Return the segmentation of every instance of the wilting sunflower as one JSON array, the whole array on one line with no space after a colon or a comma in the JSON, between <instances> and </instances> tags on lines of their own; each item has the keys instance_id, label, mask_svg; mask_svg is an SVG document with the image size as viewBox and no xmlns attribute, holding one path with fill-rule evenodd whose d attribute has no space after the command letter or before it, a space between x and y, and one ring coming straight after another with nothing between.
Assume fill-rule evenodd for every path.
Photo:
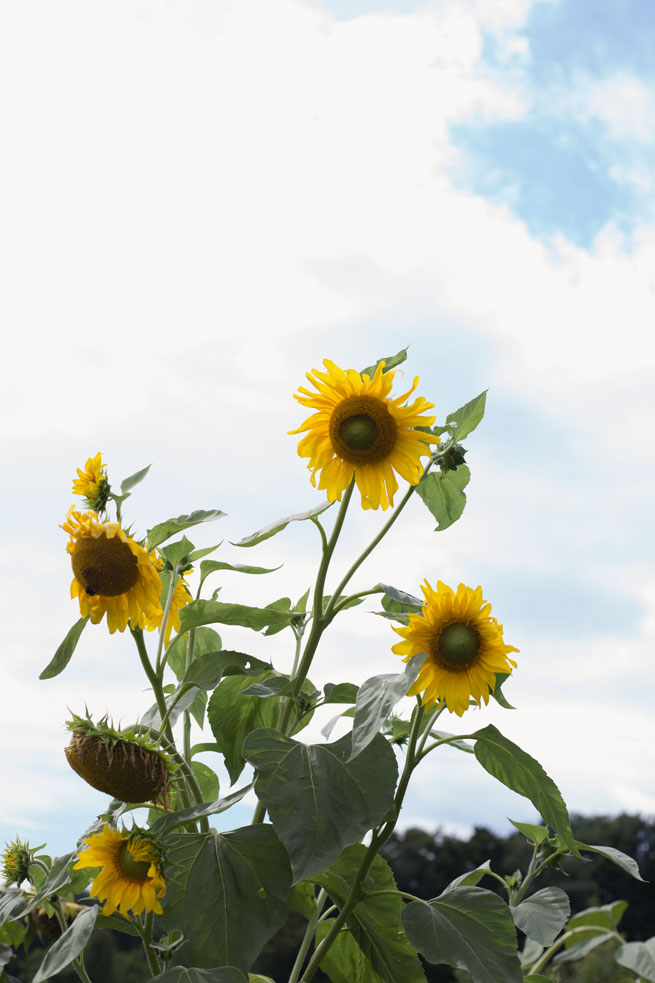
<instances>
[{"instance_id":1,"label":"wilting sunflower","mask_svg":"<svg viewBox=\"0 0 655 983\"><path fill-rule=\"evenodd\" d=\"M192 596L188 587L183 577L179 576L176 585L174 589L169 612L164 632L164 646L168 645L173 627L178 633L181 625L179 611L192 601ZM158 623L150 625L148 630L152 630L158 626L161 632L161 626L163 619L163 610ZM194 569L190 568L185 573L192 573Z\"/></svg>"},{"instance_id":2,"label":"wilting sunflower","mask_svg":"<svg viewBox=\"0 0 655 983\"><path fill-rule=\"evenodd\" d=\"M395 372L383 373L384 361L380 362L372 378L351 369L346 371L325 358L326 372L306 373L317 393L301 388L294 396L303 405L316 410L293 434L309 431L299 442L298 455L309 458L312 485L316 486L316 473L320 471L319 489L325 489L330 501L339 500L354 477L360 492L363 509L388 509L398 488L395 471L413 486L418 483L424 471L419 458L430 455L429 444L439 444L440 438L413 428L431 425L436 417L420 415L434 406L420 396L410 405L403 405L418 385L418 376L409 391L393 399L389 398Z\"/></svg>"},{"instance_id":3,"label":"wilting sunflower","mask_svg":"<svg viewBox=\"0 0 655 983\"><path fill-rule=\"evenodd\" d=\"M110 493L110 486L106 474L106 468L102 463L101 452L86 460L85 470L77 469L78 478L73 481L73 493L83 497L88 508L92 509L98 512L104 512Z\"/></svg>"},{"instance_id":4,"label":"wilting sunflower","mask_svg":"<svg viewBox=\"0 0 655 983\"><path fill-rule=\"evenodd\" d=\"M426 581L422 589L425 598L422 614L409 615L409 625L393 629L405 639L393 646L392 651L405 657L402 661L407 662L415 656L425 653L425 660L416 681L408 692L409 697L422 694L421 701L428 710L442 699L449 710L461 717L468 708L471 697L479 707L482 699L487 705L490 693L495 687L497 673L510 673L517 664L506 655L519 650L504 643L501 625L490 615L491 605L483 600L481 587L473 589L460 584L455 592L439 580L435 592Z\"/></svg>"},{"instance_id":5,"label":"wilting sunflower","mask_svg":"<svg viewBox=\"0 0 655 983\"><path fill-rule=\"evenodd\" d=\"M166 887L159 868L159 855L152 842L138 833L128 836L105 825L103 831L92 835L83 841L89 847L83 851L73 869L102 867L89 890L91 895L105 901L102 914L109 917L117 908L125 917L131 909L136 916L145 910L160 914L164 913L158 898L165 896Z\"/></svg>"},{"instance_id":6,"label":"wilting sunflower","mask_svg":"<svg viewBox=\"0 0 655 983\"><path fill-rule=\"evenodd\" d=\"M67 549L71 556L74 578L71 585L71 597L78 597L82 617L89 615L93 624L99 623L106 612L109 632L124 631L129 620L132 627L146 628L151 625L157 626L163 616L160 602L161 584L159 574L162 564L157 557L127 535L117 522L100 522L95 512L79 513L72 506L62 527L71 537Z\"/></svg>"}]
</instances>

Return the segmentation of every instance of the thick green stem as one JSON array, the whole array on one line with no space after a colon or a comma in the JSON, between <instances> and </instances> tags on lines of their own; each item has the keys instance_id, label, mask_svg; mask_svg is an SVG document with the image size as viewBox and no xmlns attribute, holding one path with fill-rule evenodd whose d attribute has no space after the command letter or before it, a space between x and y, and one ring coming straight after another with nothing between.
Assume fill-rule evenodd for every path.
<instances>
[{"instance_id":1,"label":"thick green stem","mask_svg":"<svg viewBox=\"0 0 655 983\"><path fill-rule=\"evenodd\" d=\"M83 959L83 954L80 952L79 957L72 959L72 966L82 982L83 983L92 983L86 971ZM53 905L62 933L63 934L69 927L64 914L61 902L58 898L54 901L51 897L50 901Z\"/></svg>"},{"instance_id":2,"label":"thick green stem","mask_svg":"<svg viewBox=\"0 0 655 983\"><path fill-rule=\"evenodd\" d=\"M163 668L161 664L161 659L167 622L170 612L175 589L178 569L178 565L176 563L171 575L160 628L155 665L158 678L161 678L161 672Z\"/></svg>"},{"instance_id":3,"label":"thick green stem","mask_svg":"<svg viewBox=\"0 0 655 983\"><path fill-rule=\"evenodd\" d=\"M132 923L139 933L150 972L152 976L160 975L161 967L154 951L151 946L152 936L152 931L153 913L149 910L144 921L143 925L137 917L132 918Z\"/></svg>"},{"instance_id":4,"label":"thick green stem","mask_svg":"<svg viewBox=\"0 0 655 983\"><path fill-rule=\"evenodd\" d=\"M581 926L564 933L551 947L546 950L532 966L528 970L528 975L536 975L540 974L552 957L571 939L578 935L588 935L589 930L589 926ZM615 931L613 933L617 939L622 943L625 941L619 933Z\"/></svg>"},{"instance_id":5,"label":"thick green stem","mask_svg":"<svg viewBox=\"0 0 655 983\"><path fill-rule=\"evenodd\" d=\"M297 955L289 978L288 983L296 983L306 956L315 934L321 912L327 895L325 889L321 888L316 900L314 911L308 921L303 939Z\"/></svg>"}]
</instances>

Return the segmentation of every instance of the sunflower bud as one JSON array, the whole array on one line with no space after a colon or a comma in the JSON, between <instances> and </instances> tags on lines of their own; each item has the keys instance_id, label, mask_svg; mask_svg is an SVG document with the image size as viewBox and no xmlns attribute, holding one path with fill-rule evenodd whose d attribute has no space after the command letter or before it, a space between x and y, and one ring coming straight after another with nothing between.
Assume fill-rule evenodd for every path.
<instances>
[{"instance_id":1,"label":"sunflower bud","mask_svg":"<svg viewBox=\"0 0 655 983\"><path fill-rule=\"evenodd\" d=\"M167 803L171 776L176 767L162 750L146 738L136 736L133 731L121 732L115 730L108 725L105 718L96 725L88 718L84 719L75 716L67 725L73 732L71 741L65 752L69 765L91 786L121 801L133 803L140 802Z\"/></svg>"}]
</instances>

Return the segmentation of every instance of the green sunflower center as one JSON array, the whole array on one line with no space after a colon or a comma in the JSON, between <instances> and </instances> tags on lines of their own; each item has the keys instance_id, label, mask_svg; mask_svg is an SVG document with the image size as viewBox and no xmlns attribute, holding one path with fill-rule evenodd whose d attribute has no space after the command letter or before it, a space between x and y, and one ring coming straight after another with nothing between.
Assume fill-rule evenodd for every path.
<instances>
[{"instance_id":1,"label":"green sunflower center","mask_svg":"<svg viewBox=\"0 0 655 983\"><path fill-rule=\"evenodd\" d=\"M460 622L456 622L446 627L441 633L438 644L438 655L445 667L455 671L459 671L468 667L476 660L480 644L479 634L467 624Z\"/></svg>"},{"instance_id":2,"label":"green sunflower center","mask_svg":"<svg viewBox=\"0 0 655 983\"><path fill-rule=\"evenodd\" d=\"M118 596L128 591L138 582L138 567L136 558L128 545L116 536L109 538L103 535L97 538L90 536L83 537L76 542L72 556L72 567L77 580L89 596L100 595L108 597Z\"/></svg>"},{"instance_id":3,"label":"green sunflower center","mask_svg":"<svg viewBox=\"0 0 655 983\"><path fill-rule=\"evenodd\" d=\"M335 453L344 460L354 464L375 464L388 457L395 445L397 433L397 426L384 401L375 397L363 395L347 397L335 407L330 417L329 428L330 439Z\"/></svg>"},{"instance_id":4,"label":"green sunflower center","mask_svg":"<svg viewBox=\"0 0 655 983\"><path fill-rule=\"evenodd\" d=\"M145 880L148 874L148 871L151 865L151 861L138 861L133 858L129 850L129 842L121 845L118 855L118 863L123 873L129 877L138 880Z\"/></svg>"}]
</instances>

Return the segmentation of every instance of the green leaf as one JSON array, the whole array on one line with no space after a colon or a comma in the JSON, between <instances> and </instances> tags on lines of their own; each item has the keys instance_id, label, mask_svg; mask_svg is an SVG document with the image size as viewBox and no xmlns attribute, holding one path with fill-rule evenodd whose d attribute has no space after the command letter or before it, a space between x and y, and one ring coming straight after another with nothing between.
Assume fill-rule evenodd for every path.
<instances>
[{"instance_id":1,"label":"green leaf","mask_svg":"<svg viewBox=\"0 0 655 983\"><path fill-rule=\"evenodd\" d=\"M275 981L270 977L259 974L248 974L248 983L275 983Z\"/></svg>"},{"instance_id":2,"label":"green leaf","mask_svg":"<svg viewBox=\"0 0 655 983\"><path fill-rule=\"evenodd\" d=\"M76 647L83 630L89 620L89 615L79 619L70 630L64 640L60 645L51 661L45 669L40 674L39 679L53 678L62 672L69 662Z\"/></svg>"},{"instance_id":3,"label":"green leaf","mask_svg":"<svg viewBox=\"0 0 655 983\"><path fill-rule=\"evenodd\" d=\"M609 941L616 940L616 935L612 932L604 932L600 930L592 936L585 937L584 941L577 942L564 950L559 952L553 959L553 966L558 966L563 963L576 961L583 958L594 949L604 944Z\"/></svg>"},{"instance_id":4,"label":"green leaf","mask_svg":"<svg viewBox=\"0 0 655 983\"><path fill-rule=\"evenodd\" d=\"M192 761L191 764L192 771L201 791L204 801L210 801L218 799L219 791L219 779L213 770L207 765L199 761Z\"/></svg>"},{"instance_id":5,"label":"green leaf","mask_svg":"<svg viewBox=\"0 0 655 983\"><path fill-rule=\"evenodd\" d=\"M214 629L205 626L195 629L194 638L192 658L194 662L207 652L215 653L222 649L222 642L220 637ZM186 670L186 664L188 637L180 633L169 646L166 655L168 663L180 681L184 678Z\"/></svg>"},{"instance_id":6,"label":"green leaf","mask_svg":"<svg viewBox=\"0 0 655 983\"><path fill-rule=\"evenodd\" d=\"M293 685L289 677L285 675L275 675L263 681L251 684L247 689L243 691L244 695L250 695L259 698L267 698L273 696L280 696L290 691Z\"/></svg>"},{"instance_id":7,"label":"green leaf","mask_svg":"<svg viewBox=\"0 0 655 983\"><path fill-rule=\"evenodd\" d=\"M517 745L506 738L491 724L470 736L475 740L474 753L483 768L503 784L531 801L547 824L555 830L566 845L576 856L580 855L570 827L568 812L558 788L539 763Z\"/></svg>"},{"instance_id":8,"label":"green leaf","mask_svg":"<svg viewBox=\"0 0 655 983\"><path fill-rule=\"evenodd\" d=\"M148 549L151 550L165 541L175 534L198 524L219 519L227 514L219 510L197 510L187 515L181 515L158 524L147 531L147 537Z\"/></svg>"},{"instance_id":9,"label":"green leaf","mask_svg":"<svg viewBox=\"0 0 655 983\"><path fill-rule=\"evenodd\" d=\"M486 397L488 390L486 390L479 395L459 408L453 413L448 414L446 418L446 426L453 431L454 440L459 442L474 430L482 420L485 411Z\"/></svg>"},{"instance_id":10,"label":"green leaf","mask_svg":"<svg viewBox=\"0 0 655 983\"><path fill-rule=\"evenodd\" d=\"M204 816L214 815L227 810L242 799L252 787L252 783L223 798L210 802L199 803L189 807L164 814L152 824L150 831L153 835L162 837L179 826Z\"/></svg>"},{"instance_id":11,"label":"green leaf","mask_svg":"<svg viewBox=\"0 0 655 983\"><path fill-rule=\"evenodd\" d=\"M332 983L384 983L384 979L375 972L349 930L343 928L337 935L330 948L320 961L320 967ZM331 928L335 918L329 918L317 924L316 943L320 943Z\"/></svg>"},{"instance_id":12,"label":"green leaf","mask_svg":"<svg viewBox=\"0 0 655 983\"><path fill-rule=\"evenodd\" d=\"M359 687L351 683L344 682L337 684L327 683L324 687L324 704L355 704Z\"/></svg>"},{"instance_id":13,"label":"green leaf","mask_svg":"<svg viewBox=\"0 0 655 983\"><path fill-rule=\"evenodd\" d=\"M0 925L4 924L6 921L14 916L20 917L26 913L24 909L25 897L22 891L13 889L6 889L4 893L0 894Z\"/></svg>"},{"instance_id":14,"label":"green leaf","mask_svg":"<svg viewBox=\"0 0 655 983\"><path fill-rule=\"evenodd\" d=\"M280 569L281 565L274 568L267 568L256 566L237 564L233 564L221 561L203 561L200 566L200 581L201 585L210 574L222 570L246 574L259 575L271 573Z\"/></svg>"},{"instance_id":15,"label":"green leaf","mask_svg":"<svg viewBox=\"0 0 655 983\"><path fill-rule=\"evenodd\" d=\"M361 885L362 899L353 910L348 922L348 928L356 945L365 957L365 962L357 959L355 964L361 972L368 963L369 971L375 974L371 979L380 979L388 983L425 983L425 978L415 950L401 928L401 919L404 903L396 888L394 877L386 861L377 855ZM316 880L328 893L330 897L339 907L343 906L352 888L359 869L366 853L366 848L359 843L348 847L331 867L317 876ZM375 894L383 890L385 895ZM362 975L363 981L370 978Z\"/></svg>"},{"instance_id":16,"label":"green leaf","mask_svg":"<svg viewBox=\"0 0 655 983\"><path fill-rule=\"evenodd\" d=\"M63 889L71 884L71 873L68 866L73 862L77 862L78 855L75 851L55 859L48 875L38 891L31 897L17 917L21 917L26 914L45 899L54 894L61 894Z\"/></svg>"},{"instance_id":17,"label":"green leaf","mask_svg":"<svg viewBox=\"0 0 655 983\"><path fill-rule=\"evenodd\" d=\"M496 673L494 689L491 691L491 695L497 703L505 709L512 710L516 708L510 704L504 695L501 688L504 683L511 675L511 673Z\"/></svg>"},{"instance_id":18,"label":"green leaf","mask_svg":"<svg viewBox=\"0 0 655 983\"><path fill-rule=\"evenodd\" d=\"M570 902L565 892L556 887L546 887L536 892L516 906L510 908L515 924L526 935L545 947L552 944L569 917L570 911Z\"/></svg>"},{"instance_id":19,"label":"green leaf","mask_svg":"<svg viewBox=\"0 0 655 983\"><path fill-rule=\"evenodd\" d=\"M295 885L287 899L287 907L291 910L299 912L308 920L314 914L316 907L316 886L312 878L301 882Z\"/></svg>"},{"instance_id":20,"label":"green leaf","mask_svg":"<svg viewBox=\"0 0 655 983\"><path fill-rule=\"evenodd\" d=\"M461 515L466 504L466 496L463 491L470 479L470 470L466 464L461 464L455 471L449 471L444 474L433 472L428 473L419 483L417 487L418 494L437 521L436 531L442 531L452 525Z\"/></svg>"},{"instance_id":21,"label":"green leaf","mask_svg":"<svg viewBox=\"0 0 655 983\"><path fill-rule=\"evenodd\" d=\"M213 546L195 550L189 555L189 561L194 562L199 559L210 554L220 547L223 541Z\"/></svg>"},{"instance_id":22,"label":"green leaf","mask_svg":"<svg viewBox=\"0 0 655 983\"><path fill-rule=\"evenodd\" d=\"M94 930L105 929L110 929L139 938L139 933L133 924L124 917L117 914L109 916L103 916L100 912L96 919Z\"/></svg>"},{"instance_id":23,"label":"green leaf","mask_svg":"<svg viewBox=\"0 0 655 983\"><path fill-rule=\"evenodd\" d=\"M6 920L0 928L0 942L8 945L13 948L17 948L24 938L27 931L27 925L20 921L10 920Z\"/></svg>"},{"instance_id":24,"label":"green leaf","mask_svg":"<svg viewBox=\"0 0 655 983\"><path fill-rule=\"evenodd\" d=\"M90 938L99 909L96 905L79 912L70 925L48 950L42 962L33 979L32 983L42 983L68 965L83 949Z\"/></svg>"},{"instance_id":25,"label":"green leaf","mask_svg":"<svg viewBox=\"0 0 655 983\"><path fill-rule=\"evenodd\" d=\"M385 610L390 611L400 610L414 613L419 612L422 608L422 601L417 597L406 592L400 590L390 585L379 583L377 586L383 591L385 595L382 599L382 603ZM384 601L390 601L395 603L396 607L392 607Z\"/></svg>"},{"instance_id":26,"label":"green leaf","mask_svg":"<svg viewBox=\"0 0 655 983\"><path fill-rule=\"evenodd\" d=\"M315 506L305 512L291 515L278 520L237 542L231 544L240 547L249 547L254 546L270 538L283 530L290 522L310 519L321 514L334 504L330 502L325 502L318 506Z\"/></svg>"},{"instance_id":27,"label":"green leaf","mask_svg":"<svg viewBox=\"0 0 655 983\"><path fill-rule=\"evenodd\" d=\"M372 378L380 362L384 362L383 373L388 372L404 362L407 357L408 346L407 346L394 355L379 359L374 363L361 370L360 375L362 376L365 374Z\"/></svg>"},{"instance_id":28,"label":"green leaf","mask_svg":"<svg viewBox=\"0 0 655 983\"><path fill-rule=\"evenodd\" d=\"M615 953L615 960L622 966L634 971L637 975L651 983L655 983L655 936L643 942L631 942L621 945Z\"/></svg>"},{"instance_id":29,"label":"green leaf","mask_svg":"<svg viewBox=\"0 0 655 983\"><path fill-rule=\"evenodd\" d=\"M615 848L607 846L593 845L586 844L576 841L577 847L581 850L594 852L610 860L634 878L643 882L644 880L641 876L637 862L632 858L619 850Z\"/></svg>"},{"instance_id":30,"label":"green leaf","mask_svg":"<svg viewBox=\"0 0 655 983\"><path fill-rule=\"evenodd\" d=\"M275 674L270 670L253 677L236 675L225 677L218 685L209 701L207 716L218 746L225 759L225 763L232 785L236 782L245 765L245 759L242 751L245 738L255 728L272 727L276 724L278 716L278 705L276 700L261 700L254 696L246 696L242 693L254 681L264 681Z\"/></svg>"},{"instance_id":31,"label":"green leaf","mask_svg":"<svg viewBox=\"0 0 655 983\"><path fill-rule=\"evenodd\" d=\"M531 974L523 978L523 983L553 983L552 978L539 974Z\"/></svg>"},{"instance_id":32,"label":"green leaf","mask_svg":"<svg viewBox=\"0 0 655 983\"><path fill-rule=\"evenodd\" d=\"M213 600L195 600L180 610L181 633L206 624L220 623L229 625L247 627L257 631L272 626L283 628L289 624L294 616L292 611L274 607L260 608L239 604L224 603Z\"/></svg>"},{"instance_id":33,"label":"green leaf","mask_svg":"<svg viewBox=\"0 0 655 983\"><path fill-rule=\"evenodd\" d=\"M182 561L188 560L194 548L194 544L189 541L185 535L183 538L159 550L173 567L181 565Z\"/></svg>"},{"instance_id":34,"label":"green leaf","mask_svg":"<svg viewBox=\"0 0 655 983\"><path fill-rule=\"evenodd\" d=\"M531 842L536 845L540 845L544 840L548 838L549 832L547 826L523 823L509 819L510 823L517 829Z\"/></svg>"},{"instance_id":35,"label":"green leaf","mask_svg":"<svg viewBox=\"0 0 655 983\"><path fill-rule=\"evenodd\" d=\"M145 478L150 469L151 465L149 465L144 468L132 474L121 482L121 494L125 495Z\"/></svg>"},{"instance_id":36,"label":"green leaf","mask_svg":"<svg viewBox=\"0 0 655 983\"><path fill-rule=\"evenodd\" d=\"M473 870L460 875L452 881L448 885L444 892L459 887L472 886L476 886L483 877L491 871L489 859L477 868Z\"/></svg>"},{"instance_id":37,"label":"green leaf","mask_svg":"<svg viewBox=\"0 0 655 983\"><path fill-rule=\"evenodd\" d=\"M361 686L357 694L352 735L352 749L351 760L361 753L379 732L382 726L389 716L393 708L407 693L417 678L423 659L414 657L408 662L403 672L399 674L385 674L369 678Z\"/></svg>"},{"instance_id":38,"label":"green leaf","mask_svg":"<svg viewBox=\"0 0 655 983\"><path fill-rule=\"evenodd\" d=\"M476 983L524 983L516 948L516 932L508 906L494 893L475 887L459 887L448 891L430 902L410 902L403 911L402 918L409 941L432 963L446 963L451 966L468 970Z\"/></svg>"},{"instance_id":39,"label":"green leaf","mask_svg":"<svg viewBox=\"0 0 655 983\"><path fill-rule=\"evenodd\" d=\"M189 968L183 967L176 967L162 974L150 978L146 983L248 983L248 977L237 968L229 966L218 968L202 969L194 967Z\"/></svg>"},{"instance_id":40,"label":"green leaf","mask_svg":"<svg viewBox=\"0 0 655 983\"><path fill-rule=\"evenodd\" d=\"M201 691L198 687L193 686L181 695L178 700L179 687L172 692L168 692L166 687L165 705L167 709L176 701L175 704L168 717L171 727L175 724L184 711L190 709ZM162 720L158 704L154 703L142 716L140 722L142 726L151 727L156 729L160 729Z\"/></svg>"},{"instance_id":41,"label":"green leaf","mask_svg":"<svg viewBox=\"0 0 655 983\"><path fill-rule=\"evenodd\" d=\"M379 735L353 760L349 760L351 748L351 734L331 744L304 745L271 729L262 729L249 734L243 746L243 754L256 770L255 792L269 813L278 835L289 853L296 883L332 864L345 847L359 840L367 831L380 823L391 809L397 774L397 765L394 753L387 741ZM270 701L263 701L264 706L270 705Z\"/></svg>"},{"instance_id":42,"label":"green leaf","mask_svg":"<svg viewBox=\"0 0 655 983\"><path fill-rule=\"evenodd\" d=\"M179 833L169 838L166 849L167 871L167 890L164 914L157 917L166 930L179 928L186 938L181 951L184 960L201 967L234 966L246 972L264 944L285 921L288 914L285 901L292 885L288 858L273 829L269 824L257 824L222 834L213 829L204 834Z\"/></svg>"},{"instance_id":43,"label":"green leaf","mask_svg":"<svg viewBox=\"0 0 655 983\"><path fill-rule=\"evenodd\" d=\"M207 691L213 690L224 676L231 675L249 675L258 674L271 668L269 664L244 653L227 650L222 650L215 652L207 652L195 659L185 673L182 684L191 683Z\"/></svg>"}]
</instances>

